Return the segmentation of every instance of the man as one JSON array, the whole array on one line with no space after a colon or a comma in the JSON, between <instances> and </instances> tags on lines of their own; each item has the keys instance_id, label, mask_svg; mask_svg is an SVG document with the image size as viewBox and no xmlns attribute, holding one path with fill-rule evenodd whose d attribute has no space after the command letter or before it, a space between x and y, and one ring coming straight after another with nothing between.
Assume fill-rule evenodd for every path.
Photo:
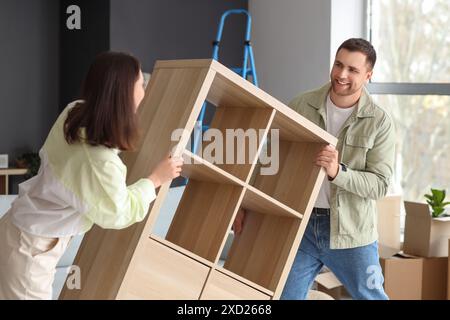
<instances>
[{"instance_id":1,"label":"man","mask_svg":"<svg viewBox=\"0 0 450 320\"><path fill-rule=\"evenodd\" d=\"M315 163L325 169L328 176L324 181L281 297L283 299L305 299L314 279L325 264L343 284L354 299L388 299L383 289L383 278L380 265L377 244L377 217L375 200L385 196L393 171L395 140L394 125L387 113L373 102L364 86L371 77L376 60L376 52L370 43L363 39L348 39L338 48L330 76L330 82L321 88L298 96L288 106L338 138L337 147L326 146L317 155ZM238 215L233 227L238 234L242 227L244 216L242 210Z\"/></svg>"}]
</instances>

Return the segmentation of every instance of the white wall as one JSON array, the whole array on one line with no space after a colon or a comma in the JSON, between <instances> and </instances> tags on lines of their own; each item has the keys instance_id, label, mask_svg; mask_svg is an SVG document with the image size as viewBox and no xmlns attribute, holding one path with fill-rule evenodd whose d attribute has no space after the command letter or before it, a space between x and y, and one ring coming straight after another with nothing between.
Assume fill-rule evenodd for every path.
<instances>
[{"instance_id":1,"label":"white wall","mask_svg":"<svg viewBox=\"0 0 450 320\"><path fill-rule=\"evenodd\" d=\"M366 32L367 26L365 17L367 0L331 0L331 31L330 29L331 39L330 66L331 66L334 60L336 51L342 42L349 38L366 38Z\"/></svg>"},{"instance_id":2,"label":"white wall","mask_svg":"<svg viewBox=\"0 0 450 320\"><path fill-rule=\"evenodd\" d=\"M254 50L256 69L258 74L261 88L282 101L286 103L300 92L316 88L328 81L329 71L331 15L331 0L249 0L249 10L253 20L252 39Z\"/></svg>"},{"instance_id":3,"label":"white wall","mask_svg":"<svg viewBox=\"0 0 450 320\"><path fill-rule=\"evenodd\" d=\"M249 8L253 21L252 40L254 48L255 62L261 88L286 103L292 98L299 93L319 87L329 80L329 71L334 58L336 49L347 38L365 36L365 20L366 0L249 0Z\"/></svg>"}]
</instances>

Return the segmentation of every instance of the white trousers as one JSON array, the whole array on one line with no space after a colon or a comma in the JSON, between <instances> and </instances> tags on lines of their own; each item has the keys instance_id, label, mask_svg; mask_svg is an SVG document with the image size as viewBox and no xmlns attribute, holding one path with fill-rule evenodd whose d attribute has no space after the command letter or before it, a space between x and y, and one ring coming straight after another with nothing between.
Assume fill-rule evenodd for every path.
<instances>
[{"instance_id":1,"label":"white trousers","mask_svg":"<svg viewBox=\"0 0 450 320\"><path fill-rule=\"evenodd\" d=\"M55 238L49 238L32 235L21 230L14 225L11 221L9 212L0 219L0 300L26 300L30 299L34 300L39 299L52 300L52 286L54 279L57 264L67 247L71 237Z\"/></svg>"}]
</instances>

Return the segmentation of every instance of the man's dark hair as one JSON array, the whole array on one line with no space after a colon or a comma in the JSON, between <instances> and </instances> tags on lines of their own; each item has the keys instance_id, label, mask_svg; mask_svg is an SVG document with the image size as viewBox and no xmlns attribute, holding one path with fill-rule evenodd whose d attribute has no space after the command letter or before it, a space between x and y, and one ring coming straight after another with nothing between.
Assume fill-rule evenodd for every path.
<instances>
[{"instance_id":1,"label":"man's dark hair","mask_svg":"<svg viewBox=\"0 0 450 320\"><path fill-rule=\"evenodd\" d=\"M351 52L359 52L363 53L366 57L366 60L369 65L371 70L374 68L377 59L376 52L371 43L364 39L360 38L350 38L342 43L338 49L336 53L337 54L341 49L345 49Z\"/></svg>"}]
</instances>

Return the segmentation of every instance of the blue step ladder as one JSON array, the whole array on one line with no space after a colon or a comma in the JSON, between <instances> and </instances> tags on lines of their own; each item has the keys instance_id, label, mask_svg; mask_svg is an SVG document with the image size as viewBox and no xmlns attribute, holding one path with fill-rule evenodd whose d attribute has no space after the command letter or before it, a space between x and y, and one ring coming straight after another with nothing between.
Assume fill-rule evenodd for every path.
<instances>
[{"instance_id":1,"label":"blue step ladder","mask_svg":"<svg viewBox=\"0 0 450 320\"><path fill-rule=\"evenodd\" d=\"M245 37L243 62L242 67L233 67L229 68L247 80L250 75L253 84L258 87L258 80L254 60L253 50L250 42L251 32L251 17L247 10L241 9L233 9L225 12L221 17L215 41L213 41L213 53L212 57L214 60L219 61L219 49L225 23L227 17L234 14L243 14L247 16L246 32ZM207 125L203 125L206 109L206 101L203 106L197 121L197 126L201 128L200 133L194 136L193 153L195 154L201 139L202 134L209 128ZM250 68L248 65L250 62Z\"/></svg>"},{"instance_id":2,"label":"blue step ladder","mask_svg":"<svg viewBox=\"0 0 450 320\"><path fill-rule=\"evenodd\" d=\"M232 9L223 13L220 20L217 33L216 38L213 42L213 51L212 58L217 61L219 61L219 52L220 44L226 19L231 15L242 14L247 16L246 32L245 34L243 62L242 67L233 67L229 68L247 80L250 75L251 77L251 82L258 87L258 80L254 60L253 50L250 42L251 32L251 17L248 11L243 9ZM197 121L193 135L192 153L196 154L198 147L202 140L202 136L205 131L209 129L209 126L203 124L206 111L207 102L205 101L204 103ZM186 185L189 179L185 179L182 185Z\"/></svg>"},{"instance_id":3,"label":"blue step ladder","mask_svg":"<svg viewBox=\"0 0 450 320\"><path fill-rule=\"evenodd\" d=\"M219 59L219 45L221 41L225 21L227 17L233 14L245 14L247 17L246 35L245 36L244 46L243 67L239 68L235 67L231 69L242 76L246 80L248 75L252 75L252 81L255 86L258 86L258 82L255 68L253 52L250 40L251 30L251 17L247 10L241 9L233 9L227 11L222 15L219 26L216 38L213 44L213 54L212 58L218 61ZM250 68L248 68L248 62L250 62Z\"/></svg>"}]
</instances>

